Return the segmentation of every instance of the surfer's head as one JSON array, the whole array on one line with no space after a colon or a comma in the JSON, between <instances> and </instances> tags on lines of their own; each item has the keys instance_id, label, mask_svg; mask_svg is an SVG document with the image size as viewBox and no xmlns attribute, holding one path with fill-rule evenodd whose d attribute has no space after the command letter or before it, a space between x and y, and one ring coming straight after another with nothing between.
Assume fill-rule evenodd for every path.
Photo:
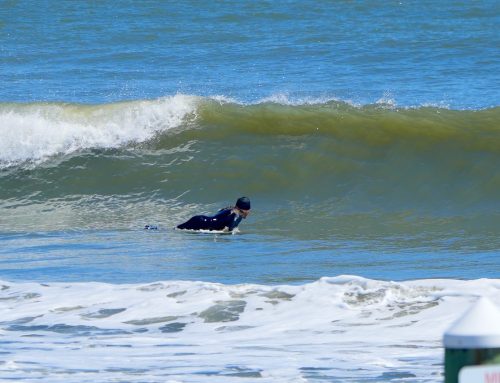
<instances>
[{"instance_id":1,"label":"surfer's head","mask_svg":"<svg viewBox=\"0 0 500 383\"><path fill-rule=\"evenodd\" d=\"M247 197L240 197L236 202L235 206L238 210L241 216L244 218L249 214L251 208L250 199Z\"/></svg>"}]
</instances>

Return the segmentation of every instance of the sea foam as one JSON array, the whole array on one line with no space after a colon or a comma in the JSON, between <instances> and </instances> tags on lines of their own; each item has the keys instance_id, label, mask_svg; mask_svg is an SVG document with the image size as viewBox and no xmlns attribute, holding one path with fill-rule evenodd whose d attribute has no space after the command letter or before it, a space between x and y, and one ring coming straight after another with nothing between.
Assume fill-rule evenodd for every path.
<instances>
[{"instance_id":1,"label":"sea foam","mask_svg":"<svg viewBox=\"0 0 500 383\"><path fill-rule=\"evenodd\" d=\"M0 331L4 354L0 369L0 379L36 379L48 382L54 374L66 382L114 381L118 380L158 382L212 382L223 378L228 382L238 382L242 377L259 378L259 382L275 382L324 381L355 382L365 379L383 382L396 378L413 378L415 382L442 382L442 357L441 338L447 327L482 294L499 304L500 281L484 279L468 281L452 280L421 280L402 282L377 281L354 276L338 276L299 286L286 285L272 286L251 284L229 285L202 282L174 281L121 285L94 283L0 283L0 304L3 312Z\"/></svg>"},{"instance_id":2,"label":"sea foam","mask_svg":"<svg viewBox=\"0 0 500 383\"><path fill-rule=\"evenodd\" d=\"M195 113L198 98L193 96L176 95L174 96L148 101L138 101L99 105L53 104L4 104L0 109L0 168L14 165L25 162L39 163L51 156L59 154L67 154L86 149L116 148L131 143L139 143L153 138L155 134L180 126L186 119Z\"/></svg>"}]
</instances>

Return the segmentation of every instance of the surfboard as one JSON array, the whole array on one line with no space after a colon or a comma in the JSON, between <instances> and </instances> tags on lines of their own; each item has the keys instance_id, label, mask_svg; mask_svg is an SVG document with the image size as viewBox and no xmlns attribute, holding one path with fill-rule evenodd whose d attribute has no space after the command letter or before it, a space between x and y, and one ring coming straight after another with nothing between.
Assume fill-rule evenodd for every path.
<instances>
[{"instance_id":1,"label":"surfboard","mask_svg":"<svg viewBox=\"0 0 500 383\"><path fill-rule=\"evenodd\" d=\"M175 228L173 229L179 232L183 232L193 234L207 234L228 235L233 235L239 232L238 228L233 229L233 231L212 230L199 230L179 229Z\"/></svg>"},{"instance_id":2,"label":"surfboard","mask_svg":"<svg viewBox=\"0 0 500 383\"><path fill-rule=\"evenodd\" d=\"M214 230L196 230L182 229L178 229L175 227L172 229L178 232L182 232L194 234L207 234L228 235L233 235L240 232L238 228L233 229L232 231ZM144 230L152 231L156 231L160 230L158 226L156 225L144 225Z\"/></svg>"}]
</instances>

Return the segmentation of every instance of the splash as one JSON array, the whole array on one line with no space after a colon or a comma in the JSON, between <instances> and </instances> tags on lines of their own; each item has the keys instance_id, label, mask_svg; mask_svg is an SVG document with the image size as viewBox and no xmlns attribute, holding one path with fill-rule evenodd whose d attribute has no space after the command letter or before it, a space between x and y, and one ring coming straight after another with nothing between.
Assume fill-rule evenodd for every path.
<instances>
[{"instance_id":1,"label":"splash","mask_svg":"<svg viewBox=\"0 0 500 383\"><path fill-rule=\"evenodd\" d=\"M55 155L64 155L87 149L106 149L122 147L130 143L140 143L151 139L157 134L178 127L188 118L192 118L196 110L198 97L179 95L151 101L138 101L99 105L55 104L5 104L0 107L0 169L25 162L37 164Z\"/></svg>"},{"instance_id":2,"label":"splash","mask_svg":"<svg viewBox=\"0 0 500 383\"><path fill-rule=\"evenodd\" d=\"M498 304L500 281L489 279L467 281L453 280L422 280L402 282L377 281L354 276L338 276L299 286L284 285L272 286L251 284L229 285L202 282L166 281L143 284L116 285L97 283L53 283L49 284L0 282L0 295L3 312L1 327L4 356L0 368L0 378L46 379L56 373L66 382L127 380L131 382L150 381L212 382L222 378L228 382L239 382L242 377L257 378L263 382L304 381L330 381L355 382L363 380L387 382L397 377L436 383L441 380L443 350L440 343L444 332L479 295L488 296ZM285 366L276 360L287 360Z\"/></svg>"}]
</instances>

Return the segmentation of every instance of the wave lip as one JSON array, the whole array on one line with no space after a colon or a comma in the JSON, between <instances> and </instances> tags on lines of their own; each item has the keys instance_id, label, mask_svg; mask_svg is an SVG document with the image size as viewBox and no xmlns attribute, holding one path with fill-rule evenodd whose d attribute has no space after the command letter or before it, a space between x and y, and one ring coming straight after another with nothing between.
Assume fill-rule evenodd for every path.
<instances>
[{"instance_id":1,"label":"wave lip","mask_svg":"<svg viewBox=\"0 0 500 383\"><path fill-rule=\"evenodd\" d=\"M156 134L180 126L187 118L195 113L199 97L182 95L177 95L150 101L136 101L99 105L86 105L58 103L48 104L44 103L24 104L5 104L0 107L0 169L27 162L37 164L52 156L60 154L69 154L80 150L100 148L107 149L120 147L129 143L139 143L152 139Z\"/></svg>"}]
</instances>

